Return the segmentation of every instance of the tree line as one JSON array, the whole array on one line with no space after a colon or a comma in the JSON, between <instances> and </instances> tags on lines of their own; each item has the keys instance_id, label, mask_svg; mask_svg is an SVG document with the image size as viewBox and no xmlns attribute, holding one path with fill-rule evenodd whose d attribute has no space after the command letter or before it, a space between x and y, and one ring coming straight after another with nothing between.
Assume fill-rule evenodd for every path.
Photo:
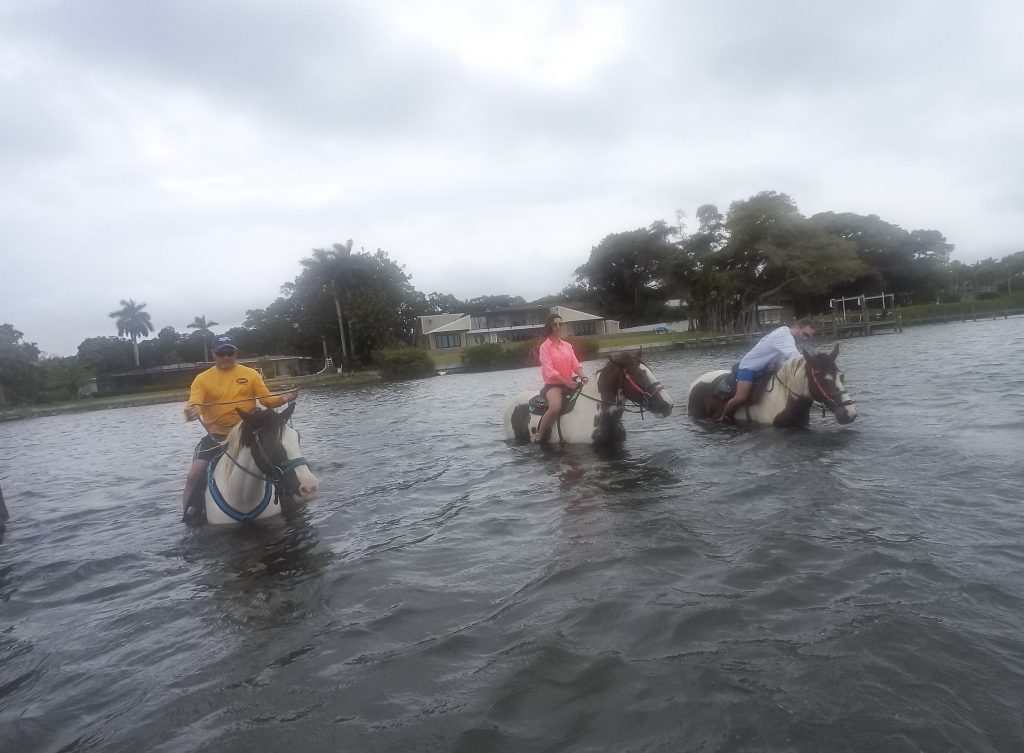
<instances>
[{"instance_id":1,"label":"tree line","mask_svg":"<svg viewBox=\"0 0 1024 753\"><path fill-rule=\"evenodd\" d=\"M1024 251L968 265L950 259L953 247L938 230L905 230L874 215L827 212L805 217L790 197L770 190L731 204L724 214L712 203L697 208L692 231L681 212L673 224L657 220L647 227L611 234L600 240L561 292L533 301L539 304L562 303L620 321L624 327L686 317L696 330L743 331L755 329L758 305L787 303L799 315L826 311L829 299L858 294L894 293L899 304L956 300L1014 292L1024 288ZM449 293L416 291L407 272L384 251L354 251L351 241L317 249L300 262L299 275L281 286L280 295L265 307L248 310L243 325L228 330L244 354L329 357L352 368L373 363L375 352L415 344L417 316L456 312L469 314L528 303L520 296L490 295L462 301ZM142 367L209 361L208 345L216 323L199 314L183 333L168 325L156 332L145 303L125 298L111 315L117 335L89 337L79 345L76 357L42 358L38 348L11 324L0 325L0 406L75 398L79 387L93 375ZM667 299L683 299L685 310L667 308Z\"/></svg>"},{"instance_id":2,"label":"tree line","mask_svg":"<svg viewBox=\"0 0 1024 753\"><path fill-rule=\"evenodd\" d=\"M563 290L561 296L596 303L602 312L628 325L646 323L670 316L664 301L677 297L687 302L684 315L696 330L751 331L757 327L757 306L787 304L799 315L828 312L830 299L863 294L893 293L898 304L961 300L967 295L993 295L1020 287L1024 264L1024 252L968 265L949 259L954 248L938 230L905 230L874 215L826 212L805 218L788 195L767 191L731 204L725 215L711 203L697 208L694 232L687 232L682 215L674 227L660 220L645 228L609 235L593 248L588 261L575 271L576 282Z\"/></svg>"}]
</instances>

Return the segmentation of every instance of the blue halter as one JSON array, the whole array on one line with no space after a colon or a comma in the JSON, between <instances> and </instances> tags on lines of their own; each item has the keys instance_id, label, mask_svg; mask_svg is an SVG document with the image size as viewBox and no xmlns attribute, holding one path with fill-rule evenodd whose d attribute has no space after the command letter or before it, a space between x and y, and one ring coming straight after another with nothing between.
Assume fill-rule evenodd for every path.
<instances>
[{"instance_id":1,"label":"blue halter","mask_svg":"<svg viewBox=\"0 0 1024 753\"><path fill-rule=\"evenodd\" d=\"M214 478L215 467L223 455L217 457L208 465L207 474L207 483L210 494L217 507L227 516L240 523L250 523L259 517L266 509L269 504L274 492L286 473L302 465L308 465L308 461L303 457L297 457L280 466L274 466L272 475L264 475L266 482L264 496L258 505L252 510L248 512L239 511L230 505L216 485ZM225 453L238 467L251 475L255 475L243 467L233 458Z\"/></svg>"},{"instance_id":2,"label":"blue halter","mask_svg":"<svg viewBox=\"0 0 1024 753\"><path fill-rule=\"evenodd\" d=\"M266 477L266 484L264 496L256 508L246 513L237 510L230 505L216 485L214 478L215 467L220 460L222 456L212 461L208 466L207 475L208 490L213 500L217 506L224 514L240 523L250 523L265 511L273 495L275 485L270 477Z\"/></svg>"}]
</instances>

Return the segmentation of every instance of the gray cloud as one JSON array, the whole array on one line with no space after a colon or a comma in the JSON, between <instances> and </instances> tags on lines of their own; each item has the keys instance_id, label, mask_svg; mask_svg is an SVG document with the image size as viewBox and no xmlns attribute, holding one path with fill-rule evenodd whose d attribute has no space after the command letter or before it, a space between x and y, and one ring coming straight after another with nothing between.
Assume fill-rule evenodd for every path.
<instances>
[{"instance_id":1,"label":"gray cloud","mask_svg":"<svg viewBox=\"0 0 1024 753\"><path fill-rule=\"evenodd\" d=\"M533 297L557 291L603 236L715 202L721 208L763 189L789 192L806 215L825 210L874 213L901 226L942 230L964 261L1021 251L1023 155L1018 134L1024 56L1014 34L1024 16L1014 3L986 2L970 8L944 3L635 3L625 6L568 0L558 3L299 2L281 5L240 2L37 2L0 5L0 218L5 274L0 280L0 315L50 352L69 353L87 336L114 333L107 315L123 296L147 302L156 324L182 328L199 313L231 326L274 299L310 249L353 238L357 245L385 249L412 273L415 286L465 296L504 292Z\"/></svg>"}]
</instances>

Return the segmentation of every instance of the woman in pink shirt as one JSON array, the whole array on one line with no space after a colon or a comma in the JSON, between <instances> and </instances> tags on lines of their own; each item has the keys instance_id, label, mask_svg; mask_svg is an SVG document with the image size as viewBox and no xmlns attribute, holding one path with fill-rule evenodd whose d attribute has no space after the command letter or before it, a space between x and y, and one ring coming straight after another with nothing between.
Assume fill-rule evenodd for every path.
<instances>
[{"instance_id":1,"label":"woman in pink shirt","mask_svg":"<svg viewBox=\"0 0 1024 753\"><path fill-rule=\"evenodd\" d=\"M571 344L561 338L563 323L559 314L552 314L547 319L544 330L546 338L539 348L539 357L544 385L541 392L547 399L550 408L543 414L534 441L545 441L551 426L561 412L566 389L570 393L586 380L583 374L583 368L576 356Z\"/></svg>"}]
</instances>

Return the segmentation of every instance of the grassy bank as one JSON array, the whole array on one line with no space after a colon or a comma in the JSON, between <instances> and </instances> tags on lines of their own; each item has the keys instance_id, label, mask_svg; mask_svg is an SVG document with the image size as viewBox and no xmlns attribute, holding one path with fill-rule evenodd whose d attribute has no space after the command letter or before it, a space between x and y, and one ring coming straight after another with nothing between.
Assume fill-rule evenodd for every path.
<instances>
[{"instance_id":1,"label":"grassy bank","mask_svg":"<svg viewBox=\"0 0 1024 753\"><path fill-rule=\"evenodd\" d=\"M77 400L39 405L21 406L0 410L0 421L51 415L178 402L185 402L190 391L183 389L173 389L120 395L83 398ZM321 374L268 380L267 385L272 391L277 392L290 387L300 388L318 386L348 387L379 381L379 374L375 371L361 371L342 375L335 373Z\"/></svg>"}]
</instances>

